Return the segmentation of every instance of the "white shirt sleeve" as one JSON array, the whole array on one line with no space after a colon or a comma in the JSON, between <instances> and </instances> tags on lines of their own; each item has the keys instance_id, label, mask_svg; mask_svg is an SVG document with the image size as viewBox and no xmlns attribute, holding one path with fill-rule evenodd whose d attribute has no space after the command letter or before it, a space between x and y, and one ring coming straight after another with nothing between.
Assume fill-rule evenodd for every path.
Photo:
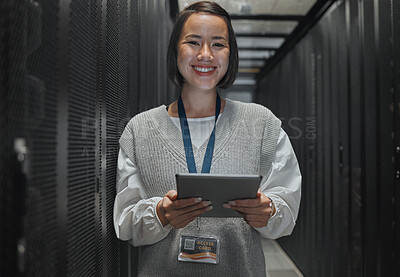
<instances>
[{"instance_id":1,"label":"white shirt sleeve","mask_svg":"<svg viewBox=\"0 0 400 277\"><path fill-rule=\"evenodd\" d=\"M265 238L276 239L280 237L290 235L295 225L299 210L301 194L301 179L302 179L297 159L289 139L287 135L283 129L281 129L278 140L275 157L272 162L270 173L263 177L260 188L262 192L272 200L276 208L274 216L270 218L267 226L260 228L256 228Z\"/></svg>"},{"instance_id":2,"label":"white shirt sleeve","mask_svg":"<svg viewBox=\"0 0 400 277\"><path fill-rule=\"evenodd\" d=\"M122 240L130 240L134 246L148 245L158 242L167 236L171 229L170 225L163 227L156 213L156 206L163 197L156 197L148 198L142 185L140 173L137 167L127 156L121 148L118 157L117 184L117 193L114 205L114 226L117 237Z\"/></svg>"}]
</instances>

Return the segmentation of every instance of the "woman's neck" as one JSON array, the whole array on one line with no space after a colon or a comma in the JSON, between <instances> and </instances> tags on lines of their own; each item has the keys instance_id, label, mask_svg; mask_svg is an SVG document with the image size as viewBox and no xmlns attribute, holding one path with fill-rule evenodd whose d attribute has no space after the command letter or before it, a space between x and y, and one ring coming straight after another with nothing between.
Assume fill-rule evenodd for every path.
<instances>
[{"instance_id":1,"label":"woman's neck","mask_svg":"<svg viewBox=\"0 0 400 277\"><path fill-rule=\"evenodd\" d=\"M207 91L190 90L184 86L181 93L183 105L185 106L185 112L187 118L195 118L206 117L215 115L215 107L217 95L217 90L215 89ZM169 116L175 117L179 117L178 108L178 101L175 101L169 106L168 111ZM225 99L221 99L221 113L225 106Z\"/></svg>"},{"instance_id":2,"label":"woman's neck","mask_svg":"<svg viewBox=\"0 0 400 277\"><path fill-rule=\"evenodd\" d=\"M189 91L183 87L181 92L182 100L184 105L187 118L198 118L211 116L215 115L216 100L217 92L216 90L204 91L199 91L193 90ZM175 117L179 117L178 113L177 100L169 106L168 112L170 116ZM221 99L221 113L225 105L225 99Z\"/></svg>"},{"instance_id":3,"label":"woman's neck","mask_svg":"<svg viewBox=\"0 0 400 277\"><path fill-rule=\"evenodd\" d=\"M217 94L216 90L210 91L202 91L202 92L194 90L190 91L183 89L181 95L182 99L185 109L186 114L188 118L193 117L204 117L208 116L215 115L216 98Z\"/></svg>"}]
</instances>

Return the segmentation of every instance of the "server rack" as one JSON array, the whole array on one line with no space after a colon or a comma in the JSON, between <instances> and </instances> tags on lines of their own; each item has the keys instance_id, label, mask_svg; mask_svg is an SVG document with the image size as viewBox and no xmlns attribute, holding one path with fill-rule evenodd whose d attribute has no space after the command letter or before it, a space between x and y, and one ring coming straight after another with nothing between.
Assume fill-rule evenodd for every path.
<instances>
[{"instance_id":1,"label":"server rack","mask_svg":"<svg viewBox=\"0 0 400 277\"><path fill-rule=\"evenodd\" d=\"M397 276L399 272L399 251L398 222L399 218L398 165L396 150L399 143L399 112L398 60L399 50L398 31L400 27L398 22L399 6L396 1L345 1L336 1L333 6L307 35L272 69L264 76L260 76L257 92L259 102L269 107L280 117L284 118L284 127L290 136L298 157L303 175L303 197L297 226L292 236L278 240L306 276Z\"/></svg>"},{"instance_id":2,"label":"server rack","mask_svg":"<svg viewBox=\"0 0 400 277\"><path fill-rule=\"evenodd\" d=\"M118 150L118 140L128 120L140 111L163 103L177 94L165 75L165 54L172 22L168 16L169 1L143 0L90 1L84 0L50 1L6 0L1 2L0 37L1 70L0 79L1 165L0 208L0 255L2 276L134 276L136 251L126 242L120 242L115 236L112 217L115 192L115 180ZM142 68L153 68L158 65L159 73L155 77L150 71L144 72ZM143 39L150 34L153 46L150 50ZM153 17L162 21L150 28L147 23ZM138 93L146 83L150 87L143 93ZM158 56L147 61L140 58L154 55Z\"/></svg>"}]
</instances>

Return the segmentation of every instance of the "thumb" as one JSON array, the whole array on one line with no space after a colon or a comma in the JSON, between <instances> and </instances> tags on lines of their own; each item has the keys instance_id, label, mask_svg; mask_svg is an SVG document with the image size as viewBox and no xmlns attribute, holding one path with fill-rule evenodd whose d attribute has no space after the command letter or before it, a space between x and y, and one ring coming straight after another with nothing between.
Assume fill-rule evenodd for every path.
<instances>
[{"instance_id":1,"label":"thumb","mask_svg":"<svg viewBox=\"0 0 400 277\"><path fill-rule=\"evenodd\" d=\"M176 200L177 198L177 192L175 190L171 190L169 191L164 195L167 197L172 201Z\"/></svg>"},{"instance_id":2,"label":"thumb","mask_svg":"<svg viewBox=\"0 0 400 277\"><path fill-rule=\"evenodd\" d=\"M262 190L258 189L256 198L261 198L261 191Z\"/></svg>"}]
</instances>

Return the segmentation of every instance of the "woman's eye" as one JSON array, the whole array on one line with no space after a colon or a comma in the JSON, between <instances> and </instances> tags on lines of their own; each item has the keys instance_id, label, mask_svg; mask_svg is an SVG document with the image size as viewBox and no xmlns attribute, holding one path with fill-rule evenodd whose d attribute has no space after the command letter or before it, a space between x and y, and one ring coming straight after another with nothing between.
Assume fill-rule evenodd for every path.
<instances>
[{"instance_id":1,"label":"woman's eye","mask_svg":"<svg viewBox=\"0 0 400 277\"><path fill-rule=\"evenodd\" d=\"M194 45L200 45L195 41L190 41L187 43Z\"/></svg>"},{"instance_id":2,"label":"woman's eye","mask_svg":"<svg viewBox=\"0 0 400 277\"><path fill-rule=\"evenodd\" d=\"M214 46L219 47L224 47L224 45L219 43L215 43Z\"/></svg>"}]
</instances>

